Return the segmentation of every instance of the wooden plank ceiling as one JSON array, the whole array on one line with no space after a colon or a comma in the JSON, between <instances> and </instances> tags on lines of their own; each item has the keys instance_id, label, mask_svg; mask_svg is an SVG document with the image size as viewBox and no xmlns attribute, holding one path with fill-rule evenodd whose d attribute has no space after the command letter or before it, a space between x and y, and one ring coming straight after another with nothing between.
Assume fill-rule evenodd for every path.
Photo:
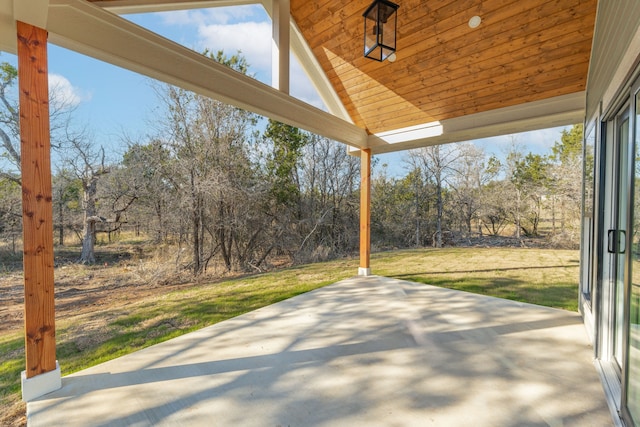
<instances>
[{"instance_id":1,"label":"wooden plank ceiling","mask_svg":"<svg viewBox=\"0 0 640 427\"><path fill-rule=\"evenodd\" d=\"M585 90L597 4L596 0L395 0L400 5L398 12L397 59L393 64L387 61L380 63L363 57L363 13L371 0L340 1L332 0L291 0L292 16L355 123L372 134L472 114ZM469 19L475 15L482 17L482 24L473 30L468 25Z\"/></svg>"}]
</instances>

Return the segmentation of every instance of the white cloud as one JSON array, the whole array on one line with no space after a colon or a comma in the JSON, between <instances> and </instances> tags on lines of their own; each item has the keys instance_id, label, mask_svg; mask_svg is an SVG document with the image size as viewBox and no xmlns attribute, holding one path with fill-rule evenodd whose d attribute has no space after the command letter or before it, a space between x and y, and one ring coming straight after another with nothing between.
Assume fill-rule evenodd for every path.
<instances>
[{"instance_id":1,"label":"white cloud","mask_svg":"<svg viewBox=\"0 0 640 427\"><path fill-rule=\"evenodd\" d=\"M493 137L472 141L478 146L484 148L487 153L499 155L499 157L505 155L510 149L512 145L520 148L522 152L526 154L530 152L537 154L546 155L551 153L551 148L556 141L560 141L562 129L570 129L570 125L565 127L558 127L507 135Z\"/></svg>"},{"instance_id":2,"label":"white cloud","mask_svg":"<svg viewBox=\"0 0 640 427\"><path fill-rule=\"evenodd\" d=\"M259 22L265 20L267 16L263 8L258 5L246 5L242 6L224 7L207 9L187 10L157 13L161 16L165 25L193 25L197 26L217 24L226 24L244 22L251 20Z\"/></svg>"},{"instance_id":3,"label":"white cloud","mask_svg":"<svg viewBox=\"0 0 640 427\"><path fill-rule=\"evenodd\" d=\"M530 132L526 134L527 140L532 146L550 150L554 143L560 141L561 137L562 130L565 129L569 130L572 126L562 127L550 128L537 131Z\"/></svg>"},{"instance_id":4,"label":"white cloud","mask_svg":"<svg viewBox=\"0 0 640 427\"><path fill-rule=\"evenodd\" d=\"M82 94L81 90L78 88L73 86L68 79L61 75L51 73L48 76L49 89L53 102L57 104L69 107L74 107L78 105L82 102L90 99L90 96Z\"/></svg>"},{"instance_id":5,"label":"white cloud","mask_svg":"<svg viewBox=\"0 0 640 427\"><path fill-rule=\"evenodd\" d=\"M177 25L187 25L198 24L201 20L199 11L184 10L165 12L160 12L153 14L159 16L163 24L170 26Z\"/></svg>"},{"instance_id":6,"label":"white cloud","mask_svg":"<svg viewBox=\"0 0 640 427\"><path fill-rule=\"evenodd\" d=\"M247 22L238 24L220 25L217 24L201 26L197 29L200 37L198 43L202 49L207 48L215 52L219 50L224 50L227 55L233 55L239 50L255 72L262 73L270 72L271 62L271 24L267 22Z\"/></svg>"}]
</instances>

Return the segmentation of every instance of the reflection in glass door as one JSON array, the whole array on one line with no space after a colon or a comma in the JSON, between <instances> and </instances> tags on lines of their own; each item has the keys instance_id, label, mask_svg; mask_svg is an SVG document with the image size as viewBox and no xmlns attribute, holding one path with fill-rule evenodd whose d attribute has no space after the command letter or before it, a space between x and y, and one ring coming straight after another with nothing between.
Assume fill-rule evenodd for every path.
<instances>
[{"instance_id":1,"label":"reflection in glass door","mask_svg":"<svg viewBox=\"0 0 640 427\"><path fill-rule=\"evenodd\" d=\"M629 319L630 319L627 354L627 374L626 405L633 424L640 427L640 92L635 99L635 134L634 173L634 193L631 266L630 312Z\"/></svg>"}]
</instances>

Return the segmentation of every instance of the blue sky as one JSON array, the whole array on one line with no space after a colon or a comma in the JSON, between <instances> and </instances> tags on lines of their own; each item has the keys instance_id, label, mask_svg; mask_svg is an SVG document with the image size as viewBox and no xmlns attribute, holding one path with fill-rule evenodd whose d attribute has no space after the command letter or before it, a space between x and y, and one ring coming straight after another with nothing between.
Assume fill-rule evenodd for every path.
<instances>
[{"instance_id":1,"label":"blue sky","mask_svg":"<svg viewBox=\"0 0 640 427\"><path fill-rule=\"evenodd\" d=\"M96 142L108 148L116 158L125 148L121 140L124 133L132 137L144 138L154 117L154 108L158 102L151 82L148 78L50 44L49 56L50 85L57 87L57 91L77 105L76 120L91 130ZM271 80L271 23L264 9L258 5L158 13L139 15L125 15L127 19L197 51L202 51L206 48L213 51L222 50L229 55L240 51L251 65L250 72L260 81L269 84ZM560 138L560 128L488 139L477 142L488 152L499 156L516 140L525 152L548 153L549 147ZM293 58L291 68L291 94L313 105L323 108L322 102L297 62ZM391 173L399 174L403 172L402 153L379 156L380 164L387 163ZM15 57L2 52L0 60L15 63Z\"/></svg>"}]
</instances>

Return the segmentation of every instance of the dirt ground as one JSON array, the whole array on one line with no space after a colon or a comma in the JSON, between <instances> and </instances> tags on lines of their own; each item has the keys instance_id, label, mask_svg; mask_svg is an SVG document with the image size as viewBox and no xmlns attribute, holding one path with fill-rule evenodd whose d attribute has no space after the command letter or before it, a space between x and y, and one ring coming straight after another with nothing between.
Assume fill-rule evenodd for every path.
<instances>
[{"instance_id":1,"label":"dirt ground","mask_svg":"<svg viewBox=\"0 0 640 427\"><path fill-rule=\"evenodd\" d=\"M144 254L135 246L118 245L105 248L99 248L96 255L97 264L90 266L75 263L78 257L79 247L55 251L55 313L57 322L91 313L104 312L107 318L109 312L116 312L149 296L162 294L194 285L188 272L176 273L175 263ZM6 334L23 333L24 288L21 262L14 257L0 253L0 337ZM0 404L0 426L26 426L25 404L17 401L4 405ZM101 325L90 322L80 326L89 330L99 330ZM92 336L89 332L79 336Z\"/></svg>"},{"instance_id":2,"label":"dirt ground","mask_svg":"<svg viewBox=\"0 0 640 427\"><path fill-rule=\"evenodd\" d=\"M90 274L79 277L63 277L55 280L56 319L59 320L101 310L112 310L132 303L151 295L168 292L193 285L189 282L171 285L140 282L134 277L114 277L111 268L102 270L91 270ZM23 326L24 290L22 275L16 274L0 278L0 334L12 331L20 330Z\"/></svg>"},{"instance_id":3,"label":"dirt ground","mask_svg":"<svg viewBox=\"0 0 640 427\"><path fill-rule=\"evenodd\" d=\"M59 320L101 310L110 310L129 304L151 295L168 292L192 285L187 274L180 278L174 277L169 284L167 279L159 281L157 276L161 273L152 263L135 258L132 248L123 246L103 251L97 255L98 263L92 266L79 265L71 262L77 254L72 250L56 255L55 284L56 320ZM0 275L0 334L21 329L23 327L24 291L22 267L15 266L14 271Z\"/></svg>"}]
</instances>

